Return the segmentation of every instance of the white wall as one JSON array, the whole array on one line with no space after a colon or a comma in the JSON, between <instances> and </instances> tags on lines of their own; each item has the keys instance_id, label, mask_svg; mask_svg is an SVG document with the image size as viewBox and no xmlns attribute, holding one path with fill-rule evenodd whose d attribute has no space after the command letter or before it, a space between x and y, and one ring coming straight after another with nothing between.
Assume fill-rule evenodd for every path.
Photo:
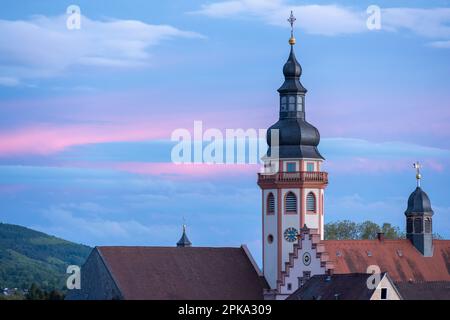
<instances>
[{"instance_id":1,"label":"white wall","mask_svg":"<svg viewBox=\"0 0 450 320\"><path fill-rule=\"evenodd\" d=\"M264 221L263 242L264 257L263 266L263 272L265 277L271 288L276 288L277 272L277 260L278 262L277 253L278 242L277 225L277 214L278 202L277 189L268 189L263 191L263 216ZM267 215L267 197L270 192L274 193L275 205L275 211L273 215ZM270 245L267 240L269 234L273 234L273 241Z\"/></svg>"},{"instance_id":2,"label":"white wall","mask_svg":"<svg viewBox=\"0 0 450 320\"><path fill-rule=\"evenodd\" d=\"M306 206L306 198L309 192L313 192L315 196L316 200L316 213L312 214L308 213L307 212L305 207L305 222L308 228L321 229L320 225L319 224L319 216L320 202L320 198L321 190L319 189L313 189L305 188L304 191L304 200L303 200Z\"/></svg>"},{"instance_id":3,"label":"white wall","mask_svg":"<svg viewBox=\"0 0 450 320\"><path fill-rule=\"evenodd\" d=\"M391 282L388 277L385 274L384 277L381 279L370 300L381 300L381 289L383 288L387 288L387 299L385 300L401 300L401 299L397 292L394 288ZM368 273L368 277L370 276Z\"/></svg>"},{"instance_id":4,"label":"white wall","mask_svg":"<svg viewBox=\"0 0 450 320\"><path fill-rule=\"evenodd\" d=\"M284 232L287 228L292 227L296 228L299 233L300 229L300 189L282 189L281 200L282 198L281 207L282 225L280 237L280 240L282 244L282 266L281 270L283 271L285 268L284 263L288 261L289 253L292 252L293 246L295 242L289 242L284 239ZM288 192L292 192L296 195L297 199L297 214L284 214L285 205L284 200L285 196Z\"/></svg>"},{"instance_id":5,"label":"white wall","mask_svg":"<svg viewBox=\"0 0 450 320\"><path fill-rule=\"evenodd\" d=\"M316 249L312 249L312 241L310 240L308 235L306 235L304 240L302 240L302 248L299 250L298 257L294 262L294 266L289 270L289 276L285 278L285 285L281 287L280 294L290 294L298 289L298 278L303 276L304 271L311 271L311 277L317 274L325 274L325 267L321 267L320 263L320 259L316 257ZM311 257L311 263L307 266L304 265L303 260L303 255L307 251ZM291 290L287 290L287 285L289 282L292 285Z\"/></svg>"}]
</instances>

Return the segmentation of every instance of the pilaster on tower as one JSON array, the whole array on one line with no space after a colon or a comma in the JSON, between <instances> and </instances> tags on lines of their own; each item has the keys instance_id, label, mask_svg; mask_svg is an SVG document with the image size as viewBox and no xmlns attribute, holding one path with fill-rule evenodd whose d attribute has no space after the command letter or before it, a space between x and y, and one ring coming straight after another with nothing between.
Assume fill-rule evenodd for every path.
<instances>
[{"instance_id":1,"label":"pilaster on tower","mask_svg":"<svg viewBox=\"0 0 450 320\"><path fill-rule=\"evenodd\" d=\"M265 172L258 174L258 184L262 191L263 257L263 272L271 288L275 288L278 281L301 228L305 225L309 228L317 229L323 240L324 210L324 190L328 183L328 175L321 168L324 159L317 148L320 141L319 130L306 121L306 111L305 98L307 91L300 81L302 69L296 58L294 50L295 40L293 33L293 25L295 18L292 13L288 20L291 25L291 36L289 40L290 50L289 56L283 68L284 82L278 90L280 99L279 112L279 120L268 129L267 136L268 149L267 153L263 158Z\"/></svg>"}]
</instances>

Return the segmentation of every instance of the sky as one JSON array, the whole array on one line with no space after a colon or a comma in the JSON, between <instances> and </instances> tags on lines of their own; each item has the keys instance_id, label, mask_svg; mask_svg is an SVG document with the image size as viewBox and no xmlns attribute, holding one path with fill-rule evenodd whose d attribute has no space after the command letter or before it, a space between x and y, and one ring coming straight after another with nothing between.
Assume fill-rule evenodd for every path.
<instances>
[{"instance_id":1,"label":"sky","mask_svg":"<svg viewBox=\"0 0 450 320\"><path fill-rule=\"evenodd\" d=\"M293 9L295 16L296 55L303 68L302 83L307 88L306 117L321 133L320 153L325 156L324 168L330 175L325 197L325 222L341 220L387 222L404 229L407 198L416 185L413 161L422 162L422 187L429 195L434 211L434 231L450 239L450 1L311 1L261 0L83 1L17 0L2 2L0 13L0 221L27 226L69 240L90 245L174 245L181 235L181 225L186 222L190 240L197 246L238 246L246 243L257 260L261 260L261 199L256 180L259 165L177 165L171 162L172 132L183 127L191 131L195 121L202 121L204 129L251 128L264 129L276 122L278 115L278 88L283 83L282 67L288 56L290 28L286 20ZM81 9L80 29L68 30L66 9L74 3ZM366 25L369 5L380 6L381 30L369 30Z\"/></svg>"}]
</instances>

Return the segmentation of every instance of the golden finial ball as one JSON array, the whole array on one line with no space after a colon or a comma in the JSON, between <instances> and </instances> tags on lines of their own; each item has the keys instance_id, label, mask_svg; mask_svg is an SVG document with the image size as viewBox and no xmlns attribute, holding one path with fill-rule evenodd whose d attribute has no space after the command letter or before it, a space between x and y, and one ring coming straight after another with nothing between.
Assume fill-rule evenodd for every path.
<instances>
[{"instance_id":1,"label":"golden finial ball","mask_svg":"<svg viewBox=\"0 0 450 320\"><path fill-rule=\"evenodd\" d=\"M289 40L289 44L291 45L295 45L296 41L294 37L291 37Z\"/></svg>"},{"instance_id":2,"label":"golden finial ball","mask_svg":"<svg viewBox=\"0 0 450 320\"><path fill-rule=\"evenodd\" d=\"M417 174L416 175L416 179L419 179L417 180L421 179L421 174L419 173Z\"/></svg>"}]
</instances>

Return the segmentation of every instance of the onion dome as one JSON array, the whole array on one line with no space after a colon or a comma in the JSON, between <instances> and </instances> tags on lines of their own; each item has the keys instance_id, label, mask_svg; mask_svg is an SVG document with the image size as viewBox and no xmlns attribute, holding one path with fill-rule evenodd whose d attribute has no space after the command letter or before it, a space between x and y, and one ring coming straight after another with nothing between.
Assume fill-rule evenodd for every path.
<instances>
[{"instance_id":1,"label":"onion dome","mask_svg":"<svg viewBox=\"0 0 450 320\"><path fill-rule=\"evenodd\" d=\"M292 44L291 46L290 53L288 59L283 67L283 72L285 79L284 83L278 90L279 94L294 93L306 93L307 91L303 86L300 81L300 77L302 73L302 68L299 62L297 61L294 50Z\"/></svg>"},{"instance_id":2,"label":"onion dome","mask_svg":"<svg viewBox=\"0 0 450 320\"><path fill-rule=\"evenodd\" d=\"M272 137L272 129L278 129L279 141L279 145L278 154L280 158L301 158L324 159L317 147L320 141L320 134L317 128L300 118L288 119L281 119L269 128L267 132L267 141L269 148L266 156L271 156L273 148L271 139Z\"/></svg>"},{"instance_id":3,"label":"onion dome","mask_svg":"<svg viewBox=\"0 0 450 320\"><path fill-rule=\"evenodd\" d=\"M298 78L301 76L302 70L301 66L297 60L294 53L293 46L291 46L291 49L290 54L283 68L283 73L286 79L287 78Z\"/></svg>"},{"instance_id":4,"label":"onion dome","mask_svg":"<svg viewBox=\"0 0 450 320\"><path fill-rule=\"evenodd\" d=\"M419 185L411 194L408 199L408 205L404 215L433 215L434 213L431 207L431 203L429 198L427 194L422 190Z\"/></svg>"}]
</instances>

